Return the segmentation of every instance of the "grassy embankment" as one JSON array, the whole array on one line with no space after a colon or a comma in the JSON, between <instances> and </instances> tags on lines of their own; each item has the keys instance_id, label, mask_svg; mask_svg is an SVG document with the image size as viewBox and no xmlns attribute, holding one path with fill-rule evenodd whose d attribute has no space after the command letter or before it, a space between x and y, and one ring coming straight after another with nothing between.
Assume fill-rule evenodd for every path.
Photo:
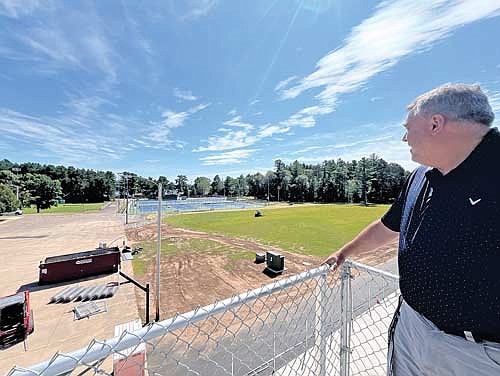
<instances>
[{"instance_id":1,"label":"grassy embankment","mask_svg":"<svg viewBox=\"0 0 500 376\"><path fill-rule=\"evenodd\" d=\"M57 206L53 206L48 209L41 209L39 214L52 213L62 214L67 213L81 213L85 212L98 211L102 209L105 203L77 203L75 204L60 204ZM28 208L23 208L23 214L37 214L36 205Z\"/></svg>"},{"instance_id":2,"label":"grassy embankment","mask_svg":"<svg viewBox=\"0 0 500 376\"><path fill-rule=\"evenodd\" d=\"M258 218L254 217L255 210L229 211L183 214L179 214L167 217L165 221L174 226L249 239L254 239L264 244L275 245L287 251L324 257L348 242L367 225L383 215L389 207L388 205L365 206L355 205L311 205L309 206L297 206L279 209L259 209L264 216Z\"/></svg>"},{"instance_id":3,"label":"grassy embankment","mask_svg":"<svg viewBox=\"0 0 500 376\"><path fill-rule=\"evenodd\" d=\"M249 252L237 252L231 249L231 247L209 240L203 239L182 239L171 241L163 238L161 246L161 256L163 260L169 256L178 255L187 252L194 253L201 252L205 255L210 254L222 255L226 256L225 261L224 268L229 271L234 269L235 264L238 260L245 259L252 260L256 254ZM135 276L142 276L148 268L154 265L157 249L157 245L156 241L147 241L134 245L143 247L143 251L134 257L132 263Z\"/></svg>"}]
</instances>

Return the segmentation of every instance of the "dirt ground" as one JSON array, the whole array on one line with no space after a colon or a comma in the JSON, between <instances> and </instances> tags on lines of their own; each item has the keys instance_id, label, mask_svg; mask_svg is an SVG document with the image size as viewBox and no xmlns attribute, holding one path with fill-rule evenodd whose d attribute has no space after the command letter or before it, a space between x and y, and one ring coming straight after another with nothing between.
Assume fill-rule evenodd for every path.
<instances>
[{"instance_id":1,"label":"dirt ground","mask_svg":"<svg viewBox=\"0 0 500 376\"><path fill-rule=\"evenodd\" d=\"M199 306L203 306L261 286L273 281L273 277L280 279L317 267L322 260L316 257L291 253L285 251L279 248L261 244L256 241L246 240L225 236L177 228L164 224L162 228L162 241L175 241L179 239L204 239L213 241L229 247L235 252L264 252L268 250L273 250L282 253L285 257L286 272L281 275L273 276L264 273L265 264L255 264L252 260L238 259L230 270L224 267L227 255L195 252L163 257L161 263L161 276L160 305L161 319L169 318L178 313L187 312ZM356 258L357 261L374 266L381 264L397 256L397 241ZM130 243L138 243L142 241L155 240L157 236L157 226L153 224L137 228L129 229L125 232ZM155 292L155 265L151 263L143 276L137 277L138 280L152 283L152 288ZM139 311L143 312L144 301L138 296Z\"/></svg>"}]
</instances>

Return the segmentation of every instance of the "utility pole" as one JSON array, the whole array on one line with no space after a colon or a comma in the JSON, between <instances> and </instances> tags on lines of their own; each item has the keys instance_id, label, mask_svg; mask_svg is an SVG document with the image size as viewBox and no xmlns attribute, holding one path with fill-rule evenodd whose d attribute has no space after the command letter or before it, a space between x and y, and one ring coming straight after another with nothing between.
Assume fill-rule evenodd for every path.
<instances>
[{"instance_id":1,"label":"utility pole","mask_svg":"<svg viewBox=\"0 0 500 376\"><path fill-rule=\"evenodd\" d=\"M128 182L128 175L125 173L121 174L117 174L119 175L123 178L121 179L125 179L125 193L124 191L126 201L125 216L125 224L128 224L128 201L129 195Z\"/></svg>"},{"instance_id":2,"label":"utility pole","mask_svg":"<svg viewBox=\"0 0 500 376\"><path fill-rule=\"evenodd\" d=\"M280 188L281 188L279 184L277 187L277 199L279 203L280 199L279 196L280 192Z\"/></svg>"},{"instance_id":3,"label":"utility pole","mask_svg":"<svg viewBox=\"0 0 500 376\"><path fill-rule=\"evenodd\" d=\"M269 175L267 178L267 201L269 205L270 196L269 187Z\"/></svg>"},{"instance_id":4,"label":"utility pole","mask_svg":"<svg viewBox=\"0 0 500 376\"><path fill-rule=\"evenodd\" d=\"M124 175L124 177L126 181L126 219L125 223L128 224L128 211L129 207L128 202L129 195L128 184L128 176L126 175Z\"/></svg>"},{"instance_id":5,"label":"utility pole","mask_svg":"<svg viewBox=\"0 0 500 376\"><path fill-rule=\"evenodd\" d=\"M18 167L13 167L12 170L16 172L16 180L18 180L18 173L21 169ZM20 186L16 185L16 197L18 201L19 199L19 187Z\"/></svg>"},{"instance_id":6,"label":"utility pole","mask_svg":"<svg viewBox=\"0 0 500 376\"><path fill-rule=\"evenodd\" d=\"M156 314L155 321L159 322L160 318L160 265L161 243L161 224L162 202L162 185L160 182L158 185L158 199L157 222L157 244L156 267Z\"/></svg>"}]
</instances>

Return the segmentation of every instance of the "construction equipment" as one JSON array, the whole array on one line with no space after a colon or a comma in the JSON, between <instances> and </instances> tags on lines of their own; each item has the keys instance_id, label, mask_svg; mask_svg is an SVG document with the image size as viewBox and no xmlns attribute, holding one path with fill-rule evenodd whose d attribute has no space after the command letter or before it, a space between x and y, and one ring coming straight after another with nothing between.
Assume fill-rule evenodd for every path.
<instances>
[{"instance_id":1,"label":"construction equipment","mask_svg":"<svg viewBox=\"0 0 500 376\"><path fill-rule=\"evenodd\" d=\"M30 308L30 300L29 291L22 291L9 296L0 297L0 346L6 347L25 340L34 330L34 321L33 312Z\"/></svg>"}]
</instances>

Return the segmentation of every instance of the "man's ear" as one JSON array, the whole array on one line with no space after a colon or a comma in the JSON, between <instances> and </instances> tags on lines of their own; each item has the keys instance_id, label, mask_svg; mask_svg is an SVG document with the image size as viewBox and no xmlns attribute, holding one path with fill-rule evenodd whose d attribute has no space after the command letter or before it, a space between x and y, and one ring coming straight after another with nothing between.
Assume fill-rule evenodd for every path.
<instances>
[{"instance_id":1,"label":"man's ear","mask_svg":"<svg viewBox=\"0 0 500 376\"><path fill-rule=\"evenodd\" d=\"M446 120L444 116L440 114L436 114L432 115L430 120L431 129L431 133L433 134L437 134L441 132L443 130Z\"/></svg>"}]
</instances>

